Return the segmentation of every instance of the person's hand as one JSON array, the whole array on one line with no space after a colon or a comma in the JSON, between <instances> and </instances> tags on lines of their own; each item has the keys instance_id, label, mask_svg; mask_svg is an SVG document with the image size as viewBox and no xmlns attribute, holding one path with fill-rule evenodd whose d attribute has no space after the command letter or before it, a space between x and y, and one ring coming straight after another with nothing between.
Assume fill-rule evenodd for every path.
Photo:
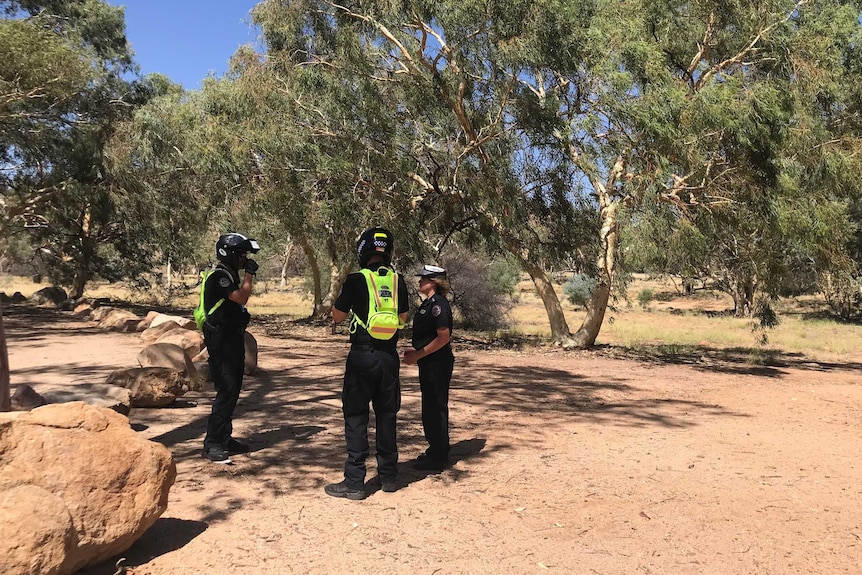
<instances>
[{"instance_id":1,"label":"person's hand","mask_svg":"<svg viewBox=\"0 0 862 575\"><path fill-rule=\"evenodd\" d=\"M259 267L258 263L254 260L250 258L246 260L244 268L246 272L255 275Z\"/></svg>"},{"instance_id":2,"label":"person's hand","mask_svg":"<svg viewBox=\"0 0 862 575\"><path fill-rule=\"evenodd\" d=\"M418 352L412 347L408 347L410 348L405 349L402 355L403 361L408 364L413 364L417 362L418 358L417 359Z\"/></svg>"}]
</instances>

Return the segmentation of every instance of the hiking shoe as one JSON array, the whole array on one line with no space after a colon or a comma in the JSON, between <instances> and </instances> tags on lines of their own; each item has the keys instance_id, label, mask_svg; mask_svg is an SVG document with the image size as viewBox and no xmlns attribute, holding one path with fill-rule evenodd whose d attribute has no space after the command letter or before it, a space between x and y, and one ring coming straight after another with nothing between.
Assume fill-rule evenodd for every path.
<instances>
[{"instance_id":1,"label":"hiking shoe","mask_svg":"<svg viewBox=\"0 0 862 575\"><path fill-rule=\"evenodd\" d=\"M346 498L352 500L361 500L365 498L366 494L364 489L357 489L349 487L346 483L346 481L342 481L342 482L326 485L324 489L325 493L331 496L341 498Z\"/></svg>"},{"instance_id":2,"label":"hiking shoe","mask_svg":"<svg viewBox=\"0 0 862 575\"><path fill-rule=\"evenodd\" d=\"M394 492L399 489L399 485L396 479L381 479L378 475L377 479L377 483L379 486L381 491L388 493Z\"/></svg>"},{"instance_id":3,"label":"hiking shoe","mask_svg":"<svg viewBox=\"0 0 862 575\"><path fill-rule=\"evenodd\" d=\"M388 493L391 493L397 491L399 487L397 482L394 480L381 480L380 484L381 486L381 491Z\"/></svg>"},{"instance_id":4,"label":"hiking shoe","mask_svg":"<svg viewBox=\"0 0 862 575\"><path fill-rule=\"evenodd\" d=\"M201 456L212 462L222 464L232 464L228 453L220 446L212 446L204 449Z\"/></svg>"},{"instance_id":5,"label":"hiking shoe","mask_svg":"<svg viewBox=\"0 0 862 575\"><path fill-rule=\"evenodd\" d=\"M433 459L422 453L415 461L413 465L414 470L440 472L446 468L447 464L446 460Z\"/></svg>"},{"instance_id":6,"label":"hiking shoe","mask_svg":"<svg viewBox=\"0 0 862 575\"><path fill-rule=\"evenodd\" d=\"M224 445L224 450L231 454L242 454L250 452L250 446L246 444L231 437Z\"/></svg>"}]
</instances>

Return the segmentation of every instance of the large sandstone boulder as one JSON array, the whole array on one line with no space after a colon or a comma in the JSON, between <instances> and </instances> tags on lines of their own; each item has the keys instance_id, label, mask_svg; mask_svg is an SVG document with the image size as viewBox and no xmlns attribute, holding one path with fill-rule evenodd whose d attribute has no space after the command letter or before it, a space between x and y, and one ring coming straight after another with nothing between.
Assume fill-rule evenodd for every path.
<instances>
[{"instance_id":1,"label":"large sandstone boulder","mask_svg":"<svg viewBox=\"0 0 862 575\"><path fill-rule=\"evenodd\" d=\"M140 321L137 327L137 331L142 332L146 329L150 327L154 319L160 315L160 313L155 311L149 311L145 317Z\"/></svg>"},{"instance_id":2,"label":"large sandstone boulder","mask_svg":"<svg viewBox=\"0 0 862 575\"><path fill-rule=\"evenodd\" d=\"M133 431L125 417L110 410L77 403L43 406L29 412L0 413L0 524L0 572L4 575L69 575L86 566L100 563L127 550L167 509L169 490L176 478L176 467L170 452L160 444L144 439Z\"/></svg>"},{"instance_id":3,"label":"large sandstone boulder","mask_svg":"<svg viewBox=\"0 0 862 575\"><path fill-rule=\"evenodd\" d=\"M92 406L107 408L126 416L131 412L132 400L131 391L122 387L100 383L82 383L72 386L56 387L44 391L40 394L48 404L67 403L80 401Z\"/></svg>"},{"instance_id":4,"label":"large sandstone boulder","mask_svg":"<svg viewBox=\"0 0 862 575\"><path fill-rule=\"evenodd\" d=\"M68 294L63 288L55 286L41 288L31 296L30 301L37 305L51 305L56 306L68 298Z\"/></svg>"},{"instance_id":5,"label":"large sandstone boulder","mask_svg":"<svg viewBox=\"0 0 862 575\"><path fill-rule=\"evenodd\" d=\"M202 391L200 390L211 391L214 389L212 379L210 376L209 364L205 359L204 361L192 362L196 370L196 375L190 382L191 391Z\"/></svg>"},{"instance_id":6,"label":"large sandstone boulder","mask_svg":"<svg viewBox=\"0 0 862 575\"><path fill-rule=\"evenodd\" d=\"M252 374L256 372L258 365L258 345L256 340L252 334L247 331L244 332L245 346L245 357L244 374Z\"/></svg>"},{"instance_id":7,"label":"large sandstone boulder","mask_svg":"<svg viewBox=\"0 0 862 575\"><path fill-rule=\"evenodd\" d=\"M197 356L205 346L203 334L199 331L193 331L181 328L176 328L162 334L156 341L158 343L167 343L176 345L184 349L187 354L191 357Z\"/></svg>"},{"instance_id":8,"label":"large sandstone boulder","mask_svg":"<svg viewBox=\"0 0 862 575\"><path fill-rule=\"evenodd\" d=\"M101 322L106 316L116 310L116 308L109 306L101 305L103 306L96 306L92 311L91 315L91 319L97 322Z\"/></svg>"},{"instance_id":9,"label":"large sandstone boulder","mask_svg":"<svg viewBox=\"0 0 862 575\"><path fill-rule=\"evenodd\" d=\"M160 314L152 320L150 327L156 327L167 322L172 322L185 329L190 330L198 330L194 320L183 317L164 314Z\"/></svg>"},{"instance_id":10,"label":"large sandstone boulder","mask_svg":"<svg viewBox=\"0 0 862 575\"><path fill-rule=\"evenodd\" d=\"M174 322L170 321L168 322L161 323L155 326L151 326L140 333L140 337L143 343L147 345L154 343L163 335L168 332L177 329L181 329L179 325Z\"/></svg>"},{"instance_id":11,"label":"large sandstone boulder","mask_svg":"<svg viewBox=\"0 0 862 575\"><path fill-rule=\"evenodd\" d=\"M195 368L187 352L180 346L170 343L156 343L145 347L138 353L137 360L141 367L167 367L180 372L192 378L195 376Z\"/></svg>"},{"instance_id":12,"label":"large sandstone boulder","mask_svg":"<svg viewBox=\"0 0 862 575\"><path fill-rule=\"evenodd\" d=\"M137 331L137 327L141 320L137 315L129 311L115 308L98 320L101 328L112 331L119 331L128 333Z\"/></svg>"},{"instance_id":13,"label":"large sandstone boulder","mask_svg":"<svg viewBox=\"0 0 862 575\"><path fill-rule=\"evenodd\" d=\"M163 367L142 367L140 368L131 368L114 371L106 379L105 383L125 388L131 392L131 407L161 407L172 404L179 397L185 394L191 387L188 377L175 369Z\"/></svg>"},{"instance_id":14,"label":"large sandstone boulder","mask_svg":"<svg viewBox=\"0 0 862 575\"><path fill-rule=\"evenodd\" d=\"M48 403L46 399L38 393L30 386L26 384L22 384L17 386L11 397L11 409L18 411L27 411L39 407Z\"/></svg>"},{"instance_id":15,"label":"large sandstone boulder","mask_svg":"<svg viewBox=\"0 0 862 575\"><path fill-rule=\"evenodd\" d=\"M92 315L94 310L91 304L86 302L80 302L72 309L72 316L79 318L88 318Z\"/></svg>"}]
</instances>

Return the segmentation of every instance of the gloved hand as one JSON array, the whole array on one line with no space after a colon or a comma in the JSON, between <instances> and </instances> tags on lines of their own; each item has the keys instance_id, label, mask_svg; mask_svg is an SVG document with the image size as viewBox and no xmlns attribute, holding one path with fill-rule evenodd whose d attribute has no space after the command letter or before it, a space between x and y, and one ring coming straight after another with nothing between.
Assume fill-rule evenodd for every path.
<instances>
[{"instance_id":1,"label":"gloved hand","mask_svg":"<svg viewBox=\"0 0 862 575\"><path fill-rule=\"evenodd\" d=\"M246 272L255 275L257 270L259 269L259 265L255 260L251 259L247 259L244 268Z\"/></svg>"}]
</instances>

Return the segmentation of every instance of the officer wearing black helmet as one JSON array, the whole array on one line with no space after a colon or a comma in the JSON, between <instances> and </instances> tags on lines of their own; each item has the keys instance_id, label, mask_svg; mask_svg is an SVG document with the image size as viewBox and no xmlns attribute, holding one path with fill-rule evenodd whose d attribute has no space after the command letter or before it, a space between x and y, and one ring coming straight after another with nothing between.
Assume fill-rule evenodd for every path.
<instances>
[{"instance_id":1,"label":"officer wearing black helmet","mask_svg":"<svg viewBox=\"0 0 862 575\"><path fill-rule=\"evenodd\" d=\"M429 445L428 449L418 457L414 465L417 470L441 472L448 464L448 455L450 448L448 425L448 396L454 364L454 357L450 343L453 326L451 307L445 296L449 291L446 269L432 265L425 265L417 275L419 279L419 291L425 298L413 319L412 346L403 353L405 363L418 364L421 396L421 410L424 433Z\"/></svg>"},{"instance_id":2,"label":"officer wearing black helmet","mask_svg":"<svg viewBox=\"0 0 862 575\"><path fill-rule=\"evenodd\" d=\"M216 395L208 421L202 456L215 463L230 463L230 454L248 452L248 446L231 437L233 414L241 391L245 357L244 332L251 317L245 307L251 294L253 279L259 265L247 255L259 252L259 245L255 240L238 233L230 233L220 236L215 246L218 263L212 273L206 277L205 284L202 289L207 318L202 330L209 356L209 372L214 384ZM245 271L241 280L239 270Z\"/></svg>"},{"instance_id":3,"label":"officer wearing black helmet","mask_svg":"<svg viewBox=\"0 0 862 575\"><path fill-rule=\"evenodd\" d=\"M348 354L343 382L342 401L347 452L343 481L325 486L325 491L328 495L356 500L365 499L366 459L369 453L368 433L369 403L373 405L376 421L376 447L378 476L382 490L387 492L396 491L398 452L396 440L396 420L401 402L399 371L400 363L396 347L398 336L396 329L388 339L377 339L371 336L366 328L376 292L370 286L381 286L388 282L391 287L384 291L394 299L400 326L406 321L409 305L407 288L402 276L390 268L394 242L390 232L380 227L366 230L357 241L357 254L361 270L348 276L332 308L332 319L336 324L344 321L352 309L354 316L350 328L350 350Z\"/></svg>"}]
</instances>

